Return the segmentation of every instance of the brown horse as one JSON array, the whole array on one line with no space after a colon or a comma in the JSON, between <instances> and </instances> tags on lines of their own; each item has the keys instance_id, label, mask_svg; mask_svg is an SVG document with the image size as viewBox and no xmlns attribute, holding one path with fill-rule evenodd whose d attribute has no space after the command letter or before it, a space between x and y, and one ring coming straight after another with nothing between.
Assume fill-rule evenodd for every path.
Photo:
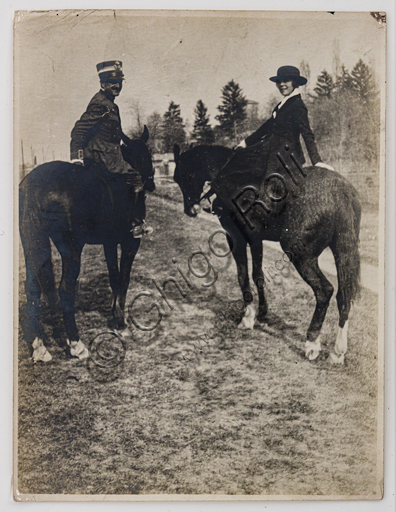
<instances>
[{"instance_id":1,"label":"brown horse","mask_svg":"<svg viewBox=\"0 0 396 512\"><path fill-rule=\"evenodd\" d=\"M22 180L20 187L19 212L20 234L25 256L26 268L27 325L24 333L27 343L31 348L34 361L48 361L53 359L43 343L44 334L39 318L41 292L46 293L50 307L57 302L51 256L51 239L62 257L62 274L59 293L70 354L85 360L89 355L88 350L80 338L75 319L75 286L80 270L82 248L87 244L103 244L113 295L113 327L121 329L126 327L124 316L125 303L132 264L140 244L140 239L134 238L130 232L136 202L131 199L132 188L127 174L112 174L101 168L80 166L66 162L54 161L38 166ZM154 190L153 169L150 152L146 144L149 135L146 127L140 139L130 140L122 148L124 159L142 175L146 190ZM117 247L120 243L122 251L119 268L117 258Z\"/></svg>"},{"instance_id":2,"label":"brown horse","mask_svg":"<svg viewBox=\"0 0 396 512\"><path fill-rule=\"evenodd\" d=\"M175 167L174 179L179 185L183 193L185 214L193 217L197 215L205 182L211 182L211 190L217 196L213 204L213 208L227 234L237 268L238 279L245 305L245 315L240 324L240 328L253 328L255 317L248 274L247 245L250 246L253 264L253 279L257 287L259 302L257 320L264 323L267 312L262 265L262 240L279 241L282 248L301 276L312 289L316 299L316 307L307 334L305 349L306 356L311 360L317 358L321 349L320 336L322 326L334 288L319 268L318 258L326 247L330 247L335 259L338 281L337 303L339 312L339 329L331 360L342 365L347 348L347 331L350 308L359 291L360 271L360 260L358 250L361 208L357 192L350 183L336 172L317 167L302 168L285 140L273 140L242 150L234 151L220 146L197 146L181 154L178 145L174 149Z\"/></svg>"}]
</instances>

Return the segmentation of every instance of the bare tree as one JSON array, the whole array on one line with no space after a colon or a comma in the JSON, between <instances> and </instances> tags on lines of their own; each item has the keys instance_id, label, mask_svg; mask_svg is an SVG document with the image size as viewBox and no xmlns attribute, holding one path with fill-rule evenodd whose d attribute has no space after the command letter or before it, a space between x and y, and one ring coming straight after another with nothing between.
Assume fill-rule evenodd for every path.
<instances>
[{"instance_id":1,"label":"bare tree","mask_svg":"<svg viewBox=\"0 0 396 512\"><path fill-rule=\"evenodd\" d=\"M305 77L309 83L311 73L309 63L307 62L303 59L300 64L300 69L301 75ZM307 95L307 85L303 85L305 86L300 86L301 95L303 99L305 99Z\"/></svg>"}]
</instances>

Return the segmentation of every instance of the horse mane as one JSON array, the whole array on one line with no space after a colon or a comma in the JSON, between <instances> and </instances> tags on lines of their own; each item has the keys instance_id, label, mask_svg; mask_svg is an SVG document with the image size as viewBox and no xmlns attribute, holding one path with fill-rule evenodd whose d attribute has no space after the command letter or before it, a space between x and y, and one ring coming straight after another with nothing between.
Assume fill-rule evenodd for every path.
<instances>
[{"instance_id":1,"label":"horse mane","mask_svg":"<svg viewBox=\"0 0 396 512\"><path fill-rule=\"evenodd\" d=\"M180 161L187 170L188 175L200 178L204 181L212 181L220 170L228 160L232 154L232 149L219 145L204 145L206 144L196 146L180 154ZM177 174L175 171L175 179L177 182Z\"/></svg>"},{"instance_id":2,"label":"horse mane","mask_svg":"<svg viewBox=\"0 0 396 512\"><path fill-rule=\"evenodd\" d=\"M128 139L127 144L122 144L121 149L122 155L124 160L133 168L135 167L134 159L138 161L140 159L146 157L151 163L151 151L149 147L143 139L139 138L134 139ZM142 179L145 181L152 176L152 167L150 164L150 168L143 169Z\"/></svg>"},{"instance_id":3,"label":"horse mane","mask_svg":"<svg viewBox=\"0 0 396 512\"><path fill-rule=\"evenodd\" d=\"M212 188L217 191L225 186L236 186L238 187L246 185L247 181L259 184L263 181L267 167L269 152L261 143L255 145L244 149L238 149L232 154L227 162L219 171L212 182Z\"/></svg>"}]
</instances>

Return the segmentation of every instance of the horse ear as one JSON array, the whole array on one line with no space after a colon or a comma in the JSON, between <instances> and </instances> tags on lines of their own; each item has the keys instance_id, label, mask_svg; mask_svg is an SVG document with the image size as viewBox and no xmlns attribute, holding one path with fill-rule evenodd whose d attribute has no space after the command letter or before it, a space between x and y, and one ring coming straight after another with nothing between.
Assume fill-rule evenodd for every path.
<instances>
[{"instance_id":1,"label":"horse ear","mask_svg":"<svg viewBox=\"0 0 396 512\"><path fill-rule=\"evenodd\" d=\"M131 140L128 136L123 133L122 136L122 140L124 144L128 146L131 142Z\"/></svg>"},{"instance_id":2,"label":"horse ear","mask_svg":"<svg viewBox=\"0 0 396 512\"><path fill-rule=\"evenodd\" d=\"M175 143L173 150L174 156L174 160L176 164L178 163L180 155L180 148L177 143L176 145Z\"/></svg>"},{"instance_id":3,"label":"horse ear","mask_svg":"<svg viewBox=\"0 0 396 512\"><path fill-rule=\"evenodd\" d=\"M142 138L140 139L144 141L143 142L147 143L147 142L149 138L149 132L146 125L144 125L144 129L142 134L140 138Z\"/></svg>"}]
</instances>

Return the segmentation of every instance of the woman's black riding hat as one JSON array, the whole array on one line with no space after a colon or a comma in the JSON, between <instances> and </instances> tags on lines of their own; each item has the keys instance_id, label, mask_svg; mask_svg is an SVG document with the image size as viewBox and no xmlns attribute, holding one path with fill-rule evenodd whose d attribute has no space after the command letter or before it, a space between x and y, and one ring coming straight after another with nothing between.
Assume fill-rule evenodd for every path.
<instances>
[{"instance_id":1,"label":"woman's black riding hat","mask_svg":"<svg viewBox=\"0 0 396 512\"><path fill-rule=\"evenodd\" d=\"M299 69L293 66L281 66L277 72L277 76L269 78L274 82L289 81L291 80L296 82L300 85L304 85L307 83L307 79L301 76Z\"/></svg>"}]
</instances>

